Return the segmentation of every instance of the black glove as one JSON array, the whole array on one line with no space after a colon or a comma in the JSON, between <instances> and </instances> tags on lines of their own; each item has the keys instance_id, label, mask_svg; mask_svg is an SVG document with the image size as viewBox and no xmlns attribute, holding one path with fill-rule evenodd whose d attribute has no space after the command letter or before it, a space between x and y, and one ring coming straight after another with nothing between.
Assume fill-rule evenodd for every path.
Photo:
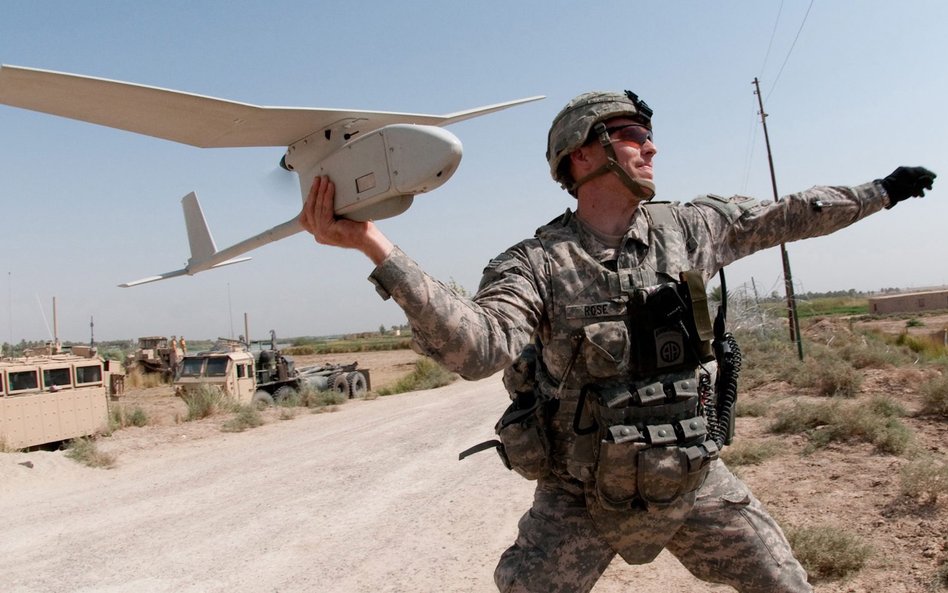
<instances>
[{"instance_id":1,"label":"black glove","mask_svg":"<svg viewBox=\"0 0 948 593\"><path fill-rule=\"evenodd\" d=\"M936 174L922 167L903 167L898 168L880 182L890 198L890 204L885 208L890 209L899 202L911 197L923 197L925 188L931 191Z\"/></svg>"}]
</instances>

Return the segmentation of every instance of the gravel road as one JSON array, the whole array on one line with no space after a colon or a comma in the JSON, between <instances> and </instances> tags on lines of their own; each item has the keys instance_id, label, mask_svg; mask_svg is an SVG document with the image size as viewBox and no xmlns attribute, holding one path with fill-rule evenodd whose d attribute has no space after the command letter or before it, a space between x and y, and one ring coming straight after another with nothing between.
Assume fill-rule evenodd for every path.
<instances>
[{"instance_id":1,"label":"gravel road","mask_svg":"<svg viewBox=\"0 0 948 593\"><path fill-rule=\"evenodd\" d=\"M117 592L155 593L370 592L494 592L492 573L498 556L515 538L517 521L532 500L532 484L505 470L492 452L481 453L459 463L456 453L493 435L491 428L507 401L498 375L478 382L460 381L445 388L344 404L335 414L304 413L241 433L214 432L213 439L186 425L124 429L98 446L117 455L118 466L109 470L86 468L64 457L62 451L0 454L0 589L8 593ZM672 557L664 554L649 567L630 567L615 561L595 589L596 593L721 592L734 590L697 583Z\"/></svg>"}]
</instances>

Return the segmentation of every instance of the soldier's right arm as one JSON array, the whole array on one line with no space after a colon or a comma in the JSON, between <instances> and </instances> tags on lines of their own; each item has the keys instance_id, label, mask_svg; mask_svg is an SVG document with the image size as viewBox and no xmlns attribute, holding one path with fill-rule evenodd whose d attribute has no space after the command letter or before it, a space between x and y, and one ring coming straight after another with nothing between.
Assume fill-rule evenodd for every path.
<instances>
[{"instance_id":1,"label":"soldier's right arm","mask_svg":"<svg viewBox=\"0 0 948 593\"><path fill-rule=\"evenodd\" d=\"M301 224L319 243L360 250L377 265L370 278L383 298L393 298L404 310L412 327L414 348L467 379L485 378L508 365L530 341L543 313L543 302L525 245L517 246L491 261L486 270L478 292L473 298L466 298L432 277L389 241L373 223L334 218L332 206L334 188L328 178L317 176L300 217Z\"/></svg>"}]
</instances>

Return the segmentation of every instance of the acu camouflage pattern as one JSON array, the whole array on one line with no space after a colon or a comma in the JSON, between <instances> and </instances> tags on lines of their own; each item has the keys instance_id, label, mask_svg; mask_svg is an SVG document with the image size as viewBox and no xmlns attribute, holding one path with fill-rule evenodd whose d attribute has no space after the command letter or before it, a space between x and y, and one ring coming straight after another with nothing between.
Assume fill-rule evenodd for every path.
<instances>
[{"instance_id":1,"label":"acu camouflage pattern","mask_svg":"<svg viewBox=\"0 0 948 593\"><path fill-rule=\"evenodd\" d=\"M551 344L552 330L547 307L551 297L542 248L535 239L527 239L490 261L476 295L471 299L461 297L448 286L428 275L398 248L369 276L382 298L393 298L404 310L413 329L413 348L469 380L481 379L508 367L537 334L545 349ZM784 243L829 234L878 211L889 202L880 185L871 183L855 187L817 187L770 202L759 203L750 198L736 197L729 200L709 195L689 203L672 205L673 213L688 233L687 239L696 249L681 249L663 259L688 258L679 268L700 270L706 282L723 266L758 251ZM609 248L592 238L588 241L600 258L614 257L617 250L629 252L628 258L642 258L648 251L648 222L641 212L635 216L620 248ZM551 360L544 350L544 364L553 365L548 374L554 376L565 367L561 357Z\"/></svg>"},{"instance_id":2,"label":"acu camouflage pattern","mask_svg":"<svg viewBox=\"0 0 948 593\"><path fill-rule=\"evenodd\" d=\"M651 111L644 103L633 99L625 93L596 91L582 94L570 101L558 114L554 119L549 132L546 156L552 177L566 188L572 181L561 166L563 159L573 151L585 144L594 125L601 121L624 116L639 119L650 126Z\"/></svg>"},{"instance_id":3,"label":"acu camouflage pattern","mask_svg":"<svg viewBox=\"0 0 948 593\"><path fill-rule=\"evenodd\" d=\"M715 461L702 488L673 512L680 526L665 546L695 576L709 582L728 584L743 593L795 593L812 591L781 530L743 483L731 474L720 461ZM602 528L595 528L589 518L581 484L551 478L538 481L533 507L520 519L518 538L502 556L494 574L495 583L502 593L584 593L590 591L615 556L615 552L602 536ZM616 532L617 537L631 537L619 532L630 527L646 532L667 531L667 514L639 513L635 523L610 523L608 513L599 509L607 515L599 523ZM641 545L654 548L655 544L644 541Z\"/></svg>"},{"instance_id":4,"label":"acu camouflage pattern","mask_svg":"<svg viewBox=\"0 0 948 593\"><path fill-rule=\"evenodd\" d=\"M560 397L559 410L550 425L555 473L539 482L534 506L521 521L518 541L502 558L495 578L502 591L588 591L618 549L626 560L647 561L664 546L704 580L730 583L740 591L810 591L801 568L793 559L782 533L741 483L718 460L693 501L689 495L664 508L612 514L596 502L596 493L563 471L571 453L572 426L562 420L575 411L579 387L596 378L584 362L560 385L573 353L569 328L553 319L559 302L593 307L604 303L596 292L584 293L586 287L599 286L605 262L616 261L640 287L654 284L648 270L661 260L663 274L674 275L683 270L698 270L706 282L722 267L751 253L783 243L828 234L882 209L889 202L880 185L872 183L854 187L815 187L768 204L741 197L729 199L706 195L690 203L669 205L680 236L657 240L645 208L638 210L618 247L601 242L568 213L554 225L563 240L552 242L564 252L548 253L536 237L516 244L489 263L476 296L467 300L425 273L397 248L370 276L383 296L391 296L404 310L412 326L414 348L468 379L484 378L508 366L535 337L542 347L541 384ZM566 253L578 244L593 262L566 273L566 266L556 266L565 277L552 278L548 256L576 262ZM553 294L564 287L568 295Z\"/></svg>"}]
</instances>

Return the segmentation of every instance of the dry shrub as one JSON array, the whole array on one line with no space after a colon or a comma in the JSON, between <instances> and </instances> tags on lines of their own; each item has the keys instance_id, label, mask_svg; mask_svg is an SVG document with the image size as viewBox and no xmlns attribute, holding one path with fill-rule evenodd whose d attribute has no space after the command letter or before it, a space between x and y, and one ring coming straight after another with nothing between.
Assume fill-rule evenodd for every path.
<instances>
[{"instance_id":1,"label":"dry shrub","mask_svg":"<svg viewBox=\"0 0 948 593\"><path fill-rule=\"evenodd\" d=\"M770 401L760 399L756 400L750 400L739 397L736 403L735 410L737 417L765 417L770 409L771 405Z\"/></svg>"},{"instance_id":2,"label":"dry shrub","mask_svg":"<svg viewBox=\"0 0 948 593\"><path fill-rule=\"evenodd\" d=\"M900 491L903 495L933 504L937 503L939 495L948 489L948 464L944 457L938 457L926 455L915 459L903 466L900 472Z\"/></svg>"},{"instance_id":3,"label":"dry shrub","mask_svg":"<svg viewBox=\"0 0 948 593\"><path fill-rule=\"evenodd\" d=\"M262 416L255 406L249 405L244 406L239 406L234 417L224 423L220 429L224 432L241 432L245 430L263 425L265 423Z\"/></svg>"},{"instance_id":4,"label":"dry shrub","mask_svg":"<svg viewBox=\"0 0 948 593\"><path fill-rule=\"evenodd\" d=\"M757 441L749 440L740 440L729 446L724 449L721 454L722 460L729 465L733 466L748 465L758 465L769 459L778 455L783 448L782 444L774 440Z\"/></svg>"},{"instance_id":5,"label":"dry shrub","mask_svg":"<svg viewBox=\"0 0 948 593\"><path fill-rule=\"evenodd\" d=\"M801 563L813 582L842 579L854 574L863 568L872 553L872 548L858 536L837 527L825 526L812 526L787 530L787 536L795 556Z\"/></svg>"},{"instance_id":6,"label":"dry shrub","mask_svg":"<svg viewBox=\"0 0 948 593\"><path fill-rule=\"evenodd\" d=\"M788 380L792 385L805 388L815 388L820 395L830 396L853 397L858 392L862 382L862 376L851 364L837 355L835 351L828 347L820 345L813 345L803 364Z\"/></svg>"},{"instance_id":7,"label":"dry shrub","mask_svg":"<svg viewBox=\"0 0 948 593\"><path fill-rule=\"evenodd\" d=\"M106 469L114 467L116 459L113 455L99 451L94 441L87 438L78 438L71 441L65 454L65 456L89 467Z\"/></svg>"},{"instance_id":8,"label":"dry shrub","mask_svg":"<svg viewBox=\"0 0 948 593\"><path fill-rule=\"evenodd\" d=\"M149 420L144 410L140 406L135 406L130 409L123 405L111 406L109 413L110 417L110 429L115 430L131 426L142 427L147 425Z\"/></svg>"},{"instance_id":9,"label":"dry shrub","mask_svg":"<svg viewBox=\"0 0 948 593\"><path fill-rule=\"evenodd\" d=\"M792 345L785 337L771 333L747 331L738 331L735 335L742 352L742 367L740 375L741 388L750 389L781 380L787 376L791 376L799 366L799 361Z\"/></svg>"},{"instance_id":10,"label":"dry shrub","mask_svg":"<svg viewBox=\"0 0 948 593\"><path fill-rule=\"evenodd\" d=\"M839 354L856 369L873 368L885 369L910 364L914 359L906 349L887 342L881 332L869 331L855 336L855 339L843 345L838 348Z\"/></svg>"},{"instance_id":11,"label":"dry shrub","mask_svg":"<svg viewBox=\"0 0 948 593\"><path fill-rule=\"evenodd\" d=\"M843 404L837 400L817 403L796 402L789 408L779 411L769 428L771 432L782 434L804 434L810 439L806 452L823 447L833 442L843 442L854 440L871 443L882 453L901 454L906 450L912 439L912 431L898 419L906 414L904 409L897 403L883 396L878 396L867 401Z\"/></svg>"},{"instance_id":12,"label":"dry shrub","mask_svg":"<svg viewBox=\"0 0 948 593\"><path fill-rule=\"evenodd\" d=\"M195 389L186 390L181 396L188 408L187 421L202 419L219 413L233 411L233 405L220 388L213 385L201 384Z\"/></svg>"},{"instance_id":13,"label":"dry shrub","mask_svg":"<svg viewBox=\"0 0 948 593\"><path fill-rule=\"evenodd\" d=\"M167 382L161 373L144 373L139 367L133 367L127 372L125 380L125 387L128 389L141 389L158 387L167 384Z\"/></svg>"},{"instance_id":14,"label":"dry shrub","mask_svg":"<svg viewBox=\"0 0 948 593\"><path fill-rule=\"evenodd\" d=\"M928 381L921 386L920 391L923 400L922 409L923 413L944 417L948 417L948 374L942 374Z\"/></svg>"},{"instance_id":15,"label":"dry shrub","mask_svg":"<svg viewBox=\"0 0 948 593\"><path fill-rule=\"evenodd\" d=\"M447 385L457 380L457 375L447 370L430 358L424 357L417 360L413 372L397 381L393 386L378 390L379 395L389 395L406 392L431 389Z\"/></svg>"}]
</instances>

